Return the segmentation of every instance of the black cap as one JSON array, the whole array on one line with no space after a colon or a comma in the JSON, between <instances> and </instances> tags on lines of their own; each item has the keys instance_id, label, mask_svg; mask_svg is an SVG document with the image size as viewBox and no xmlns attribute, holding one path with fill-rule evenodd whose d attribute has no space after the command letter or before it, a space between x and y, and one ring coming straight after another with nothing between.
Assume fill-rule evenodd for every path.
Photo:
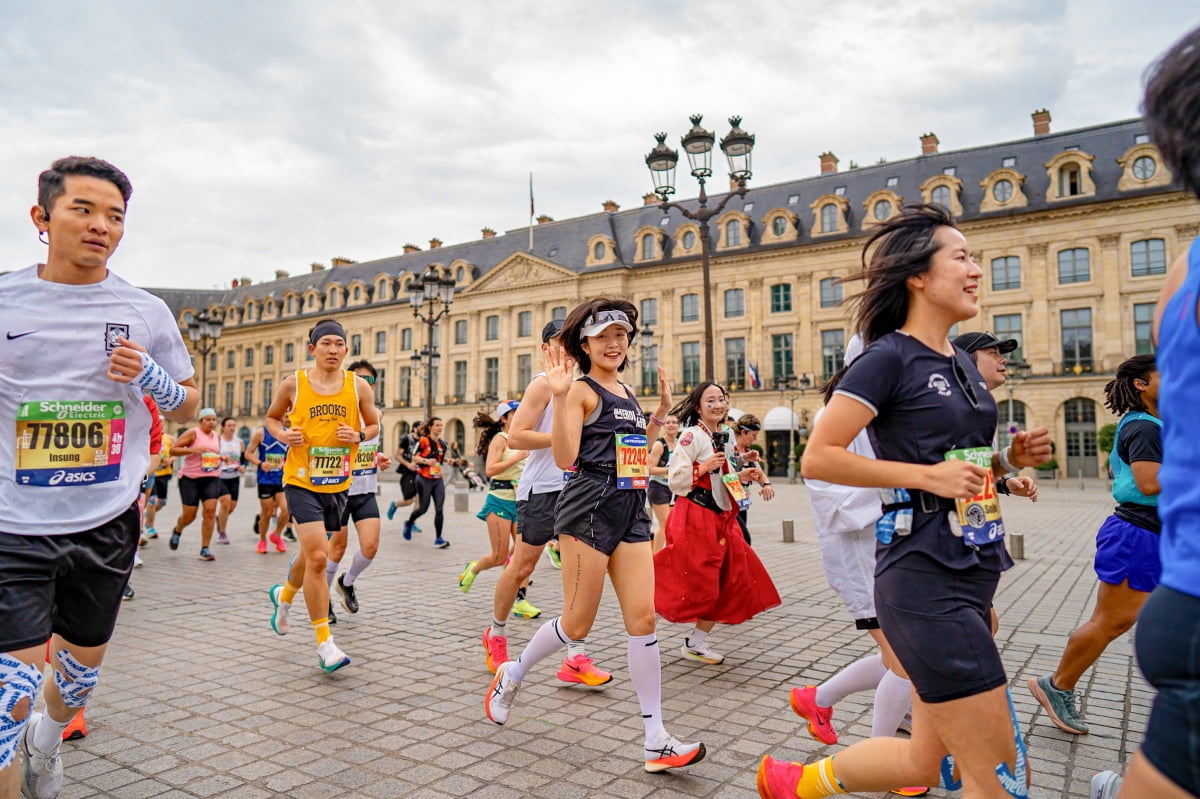
<instances>
[{"instance_id":1,"label":"black cap","mask_svg":"<svg viewBox=\"0 0 1200 799\"><path fill-rule=\"evenodd\" d=\"M544 344L551 339L559 336L563 327L563 320L559 319L553 319L544 326L541 335L541 339Z\"/></svg>"},{"instance_id":2,"label":"black cap","mask_svg":"<svg viewBox=\"0 0 1200 799\"><path fill-rule=\"evenodd\" d=\"M1015 339L1000 340L993 334L989 332L975 332L961 335L953 338L953 344L959 348L970 354L982 349L997 348L1001 354L1007 354L1012 352L1019 346L1019 342Z\"/></svg>"}]
</instances>

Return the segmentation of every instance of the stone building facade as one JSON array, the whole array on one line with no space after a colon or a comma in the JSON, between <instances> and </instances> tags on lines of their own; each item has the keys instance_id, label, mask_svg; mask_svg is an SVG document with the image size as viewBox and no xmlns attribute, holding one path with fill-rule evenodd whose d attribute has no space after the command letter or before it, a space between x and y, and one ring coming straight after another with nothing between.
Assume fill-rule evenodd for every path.
<instances>
[{"instance_id":1,"label":"stone building facade","mask_svg":"<svg viewBox=\"0 0 1200 799\"><path fill-rule=\"evenodd\" d=\"M1137 119L1052 134L1048 112L1038 111L1031 138L941 153L934 133L921 136L921 154L911 159L839 170L836 155L821 154L820 175L752 189L713 220L712 295L717 379L730 387L733 407L765 418L767 447L775 472L783 472L789 438L803 440L808 420L820 404L819 386L837 367L850 334L846 299L857 289L840 281L857 273L866 235L907 201L939 202L951 208L984 272L980 314L957 331L988 330L1022 342L1015 359L1028 365L999 392L1001 428L1048 425L1053 432L1061 475L1095 476L1104 472L1095 432L1113 418L1102 405L1103 387L1124 357L1151 350L1150 320L1166 269L1200 231L1200 207L1179 189ZM531 235L525 228L450 246L434 239L426 250L407 244L399 256L361 263L339 258L296 277L280 271L269 283L238 280L224 291L153 290L175 310L183 327L202 310L221 312L226 320L216 349L202 366L205 402L251 426L262 416L280 379L306 363L306 332L319 317L338 317L351 336L352 357L370 359L383 376L376 386L388 446L423 416L424 376L413 369L412 352L429 345L429 329L411 313L407 290L427 269L456 280L454 303L434 332L441 363L433 377L433 412L447 421L447 436L473 449L471 418L500 398L516 398L539 366L539 332L545 321L593 295L619 295L638 303L648 335L635 344L627 381L642 395L656 392L655 368L661 363L673 377L679 393L701 379L703 336L699 230L677 212L662 211L652 194L640 206L624 211L609 200L598 214L558 221L542 216ZM807 390L776 388L790 375Z\"/></svg>"}]
</instances>

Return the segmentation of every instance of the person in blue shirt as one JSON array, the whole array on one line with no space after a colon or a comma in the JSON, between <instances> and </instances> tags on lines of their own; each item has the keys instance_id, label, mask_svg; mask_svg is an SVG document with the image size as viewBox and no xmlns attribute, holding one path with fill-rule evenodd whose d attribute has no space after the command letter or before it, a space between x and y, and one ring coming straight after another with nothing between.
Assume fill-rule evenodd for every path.
<instances>
[{"instance_id":1,"label":"person in blue shirt","mask_svg":"<svg viewBox=\"0 0 1200 799\"><path fill-rule=\"evenodd\" d=\"M1049 719L1059 728L1071 734L1085 734L1090 730L1077 706L1076 684L1112 641L1132 628L1139 611L1153 589L1158 585L1162 570L1159 554L1158 477L1163 451L1157 407L1159 377L1153 353L1131 357L1118 367L1116 377L1105 386L1105 406L1121 416L1109 462L1114 476L1112 494L1118 504L1097 533L1097 549L1094 564L1099 580L1096 603L1090 619L1073 632L1053 674L1028 679L1029 690L1046 711Z\"/></svg>"}]
</instances>

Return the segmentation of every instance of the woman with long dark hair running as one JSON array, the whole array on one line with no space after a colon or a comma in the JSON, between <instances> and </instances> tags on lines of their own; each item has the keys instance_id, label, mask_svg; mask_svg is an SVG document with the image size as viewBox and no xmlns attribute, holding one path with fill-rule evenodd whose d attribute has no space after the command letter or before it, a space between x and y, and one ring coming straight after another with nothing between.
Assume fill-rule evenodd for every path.
<instances>
[{"instance_id":1,"label":"woman with long dark hair running","mask_svg":"<svg viewBox=\"0 0 1200 799\"><path fill-rule=\"evenodd\" d=\"M507 721L521 683L531 667L558 652L570 642L583 640L593 626L607 573L619 600L626 631L629 675L638 697L644 729L644 769L651 773L698 763L706 754L703 743L683 743L667 732L663 723L661 701L661 664L655 629L653 560L649 519L645 510L647 439L655 436L672 404L665 373L660 370L660 405L648 424L631 388L619 380L636 330L637 308L625 300L598 298L577 306L566 318L561 334L562 347L551 348L545 359L545 376L553 397L552 449L559 468L575 467L561 492L555 511L555 530L559 532L564 600L564 614L542 625L517 660L499 664L484 703L488 718L499 725ZM575 362L585 376L573 380Z\"/></svg>"},{"instance_id":2,"label":"woman with long dark hair running","mask_svg":"<svg viewBox=\"0 0 1200 799\"><path fill-rule=\"evenodd\" d=\"M1003 543L1003 523L991 487L993 469L1039 465L1050 458L1049 434L1044 428L1016 434L1010 447L992 457L997 409L974 364L948 340L951 326L976 316L981 272L948 212L939 205L914 205L877 227L864 248L862 278L867 286L858 297L855 322L868 347L847 370L805 449L804 477L885 490L890 502L877 527L875 603L880 625L915 689L911 741L890 737L871 738L809 765L762 758L757 783L762 797L803 799L937 783L977 799L1010 799L1027 794L1027 764L1023 742L1007 692L1007 677L990 629L990 609L1001 572L1013 565ZM874 434L877 460L848 451L850 443L869 424Z\"/></svg>"},{"instance_id":3,"label":"woman with long dark hair running","mask_svg":"<svg viewBox=\"0 0 1200 799\"><path fill-rule=\"evenodd\" d=\"M740 624L763 611L779 605L781 600L769 574L744 538L737 514L749 501L739 474L727 450L731 431L722 424L729 407L725 389L709 380L699 383L671 412L683 425L669 468L670 488L677 498L666 523L666 546L655 555L655 609L666 621L695 624L685 638L680 651L683 658L707 664L720 664L725 658L707 645L707 635L717 623Z\"/></svg>"},{"instance_id":4,"label":"woman with long dark hair running","mask_svg":"<svg viewBox=\"0 0 1200 799\"><path fill-rule=\"evenodd\" d=\"M1072 633L1054 673L1027 680L1030 691L1046 711L1053 724L1068 733L1085 735L1089 729L1077 705L1076 684L1112 641L1132 628L1141 608L1161 578L1162 568L1159 552L1161 526L1156 508L1160 489L1158 475L1163 453L1161 427L1157 406L1159 377L1153 353L1130 357L1118 367L1116 377L1105 386L1105 405L1120 417L1109 462L1113 474L1112 495L1118 504L1097 533L1094 566L1099 582L1095 604L1090 619Z\"/></svg>"}]
</instances>

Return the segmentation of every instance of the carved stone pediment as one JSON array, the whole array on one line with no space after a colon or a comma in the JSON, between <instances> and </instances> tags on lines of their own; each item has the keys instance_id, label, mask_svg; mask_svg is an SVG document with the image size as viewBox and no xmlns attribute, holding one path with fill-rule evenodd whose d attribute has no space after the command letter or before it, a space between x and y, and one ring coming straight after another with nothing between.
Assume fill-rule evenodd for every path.
<instances>
[{"instance_id":1,"label":"carved stone pediment","mask_svg":"<svg viewBox=\"0 0 1200 799\"><path fill-rule=\"evenodd\" d=\"M577 275L573 272L525 253L514 253L466 289L466 293L471 293L524 286L551 281L557 281L567 278L575 279Z\"/></svg>"}]
</instances>

